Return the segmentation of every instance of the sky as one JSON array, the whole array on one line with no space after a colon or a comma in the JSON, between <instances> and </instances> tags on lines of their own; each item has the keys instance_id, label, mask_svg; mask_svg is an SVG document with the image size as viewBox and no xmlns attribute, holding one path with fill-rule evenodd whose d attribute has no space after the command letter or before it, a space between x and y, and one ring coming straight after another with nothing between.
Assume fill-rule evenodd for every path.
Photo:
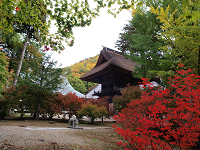
<instances>
[{"instance_id":1,"label":"sky","mask_svg":"<svg viewBox=\"0 0 200 150\"><path fill-rule=\"evenodd\" d=\"M52 54L52 59L58 61L58 65L63 65L60 67L64 68L62 67L70 66L86 58L92 57L98 55L96 54L100 54L100 51L104 48L101 46L104 46L112 49L117 50L117 48L115 48L115 44L119 37L119 33L123 33L123 27L124 27L126 23L127 25L129 20L131 20L131 15L130 11L125 10L118 14L116 18L113 16L107 13L106 9L102 9L99 17L96 17L92 22L90 26L84 27L80 27L74 28L73 32L74 34L75 39L73 47L70 47L65 44L64 43L65 49L65 50L60 53L60 54L56 52L51 52ZM53 28L51 28L51 30L56 30Z\"/></svg>"}]
</instances>

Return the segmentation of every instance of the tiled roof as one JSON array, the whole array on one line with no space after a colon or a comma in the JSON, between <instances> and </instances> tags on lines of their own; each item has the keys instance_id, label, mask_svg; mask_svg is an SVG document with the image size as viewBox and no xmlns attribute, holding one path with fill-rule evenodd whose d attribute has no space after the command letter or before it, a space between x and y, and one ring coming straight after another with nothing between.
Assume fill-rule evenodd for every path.
<instances>
[{"instance_id":1,"label":"tiled roof","mask_svg":"<svg viewBox=\"0 0 200 150\"><path fill-rule=\"evenodd\" d=\"M130 73L134 70L136 63L134 63L130 60L126 58L118 52L111 49L106 48L104 47L102 51L101 49L100 55L95 67L80 77L80 79L84 80L90 76L98 73L110 66L113 65L117 67L130 72Z\"/></svg>"}]
</instances>

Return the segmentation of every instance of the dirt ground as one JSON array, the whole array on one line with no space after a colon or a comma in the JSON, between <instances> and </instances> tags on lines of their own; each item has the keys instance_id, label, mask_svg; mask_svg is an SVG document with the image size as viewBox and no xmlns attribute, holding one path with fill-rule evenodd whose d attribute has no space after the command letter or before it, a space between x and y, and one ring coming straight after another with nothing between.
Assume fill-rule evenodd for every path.
<instances>
[{"instance_id":1,"label":"dirt ground","mask_svg":"<svg viewBox=\"0 0 200 150\"><path fill-rule=\"evenodd\" d=\"M0 142L0 149L19 150L23 150L27 149L32 150L36 149L38 150L42 149L51 150L86 150L121 150L124 148L119 147L116 143L121 141L121 137L116 133L113 131L112 126L117 123L111 122L100 122L96 121L93 125L88 122L84 121L80 121L79 127L89 127L92 129L72 129L60 131L54 131L48 130L54 134L59 137L61 134L67 135L65 134L70 135L71 139L73 139L73 142L67 143L67 142L64 144L57 139L57 142L56 142L49 140L43 140L38 138L37 144L31 145L25 145L21 144L17 145L13 142L8 140L5 140L0 138L3 142ZM42 119L37 121L29 118L24 118L23 120L17 119L11 119L11 118L9 119L0 120L0 135L5 126L7 127L5 128L11 128L16 127L16 129L20 129L28 127L35 128L43 127L60 128L66 128L68 125L68 120L57 119L51 120L55 123L50 125L49 120ZM95 127L108 127L110 128L95 129ZM44 133L42 133L44 137L49 136L45 131ZM19 135L20 136L14 139L21 138L27 138ZM33 132L27 130L26 132L30 132L31 135L32 133ZM4 135L4 139L5 137L10 135ZM60 135L56 135L56 134L60 134Z\"/></svg>"}]
</instances>

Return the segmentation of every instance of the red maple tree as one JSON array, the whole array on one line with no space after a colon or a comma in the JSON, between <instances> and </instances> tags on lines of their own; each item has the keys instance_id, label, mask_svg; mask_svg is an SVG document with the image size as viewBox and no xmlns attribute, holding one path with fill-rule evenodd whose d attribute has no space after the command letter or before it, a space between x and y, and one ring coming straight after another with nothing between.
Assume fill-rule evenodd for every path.
<instances>
[{"instance_id":1,"label":"red maple tree","mask_svg":"<svg viewBox=\"0 0 200 150\"><path fill-rule=\"evenodd\" d=\"M50 105L52 110L57 113L62 113L63 106L62 101L64 99L64 95L62 93L58 92L54 93L54 94L53 98L52 96L49 102L49 106Z\"/></svg>"},{"instance_id":2,"label":"red maple tree","mask_svg":"<svg viewBox=\"0 0 200 150\"><path fill-rule=\"evenodd\" d=\"M115 126L115 131L121 135L125 140L125 144L121 142L117 144L125 147L127 149L165 149L167 150L176 148L185 149L189 149L195 146L199 142L200 132L200 77L195 74L191 74L193 70L190 69L186 70L179 70L176 72L180 75L174 75L174 77L169 79L169 88L154 90L150 90L150 92L143 92L140 100L135 100L130 102L115 118L118 123L122 125L120 128ZM179 67L184 67L181 63ZM145 85L150 85L145 81Z\"/></svg>"},{"instance_id":3,"label":"red maple tree","mask_svg":"<svg viewBox=\"0 0 200 150\"><path fill-rule=\"evenodd\" d=\"M67 96L66 94L62 100L62 103L64 110L69 111L67 112L71 115L72 114L77 115L77 110L78 112L81 108L82 104L86 103L85 102L85 98L81 98L79 97L74 93L68 93Z\"/></svg>"},{"instance_id":4,"label":"red maple tree","mask_svg":"<svg viewBox=\"0 0 200 150\"><path fill-rule=\"evenodd\" d=\"M65 95L62 94L62 93L56 92L58 93L55 93L53 97L51 99L49 103L49 106L50 104L52 110L57 113L63 113L61 112L65 110L69 115L70 117L72 114L77 115L77 110L78 112L81 108L82 104L86 103L85 102L85 98L81 98L76 95L76 93L69 93Z\"/></svg>"}]
</instances>

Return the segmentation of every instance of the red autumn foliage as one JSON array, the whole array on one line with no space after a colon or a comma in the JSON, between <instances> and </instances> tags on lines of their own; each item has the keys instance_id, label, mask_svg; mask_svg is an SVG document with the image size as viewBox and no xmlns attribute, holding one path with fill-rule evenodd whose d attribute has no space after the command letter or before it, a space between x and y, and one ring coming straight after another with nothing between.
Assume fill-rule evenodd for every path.
<instances>
[{"instance_id":1,"label":"red autumn foliage","mask_svg":"<svg viewBox=\"0 0 200 150\"><path fill-rule=\"evenodd\" d=\"M43 52L48 51L51 49L45 45L44 48Z\"/></svg>"},{"instance_id":2,"label":"red autumn foliage","mask_svg":"<svg viewBox=\"0 0 200 150\"><path fill-rule=\"evenodd\" d=\"M105 108L108 104L107 98L108 99L110 98L107 96L103 97L101 97L97 99L91 98L90 98L86 100L88 103L92 103L93 105L97 105L98 107L103 106L105 106Z\"/></svg>"},{"instance_id":3,"label":"red autumn foliage","mask_svg":"<svg viewBox=\"0 0 200 150\"><path fill-rule=\"evenodd\" d=\"M115 131L121 135L127 142L129 144L118 143L118 145L123 146L127 149L129 148L134 149L158 149L167 150L176 148L185 149L189 149L192 147L196 146L197 142L199 142L200 132L200 76L190 73L194 70L189 69L187 70L180 70L176 72L180 75L176 75L172 78L169 78L169 88L157 90L152 90L149 92L143 92L140 100L135 100L130 102L115 118L122 126L121 128L115 126ZM179 67L183 67L182 63ZM145 79L146 85L148 84Z\"/></svg>"},{"instance_id":4,"label":"red autumn foliage","mask_svg":"<svg viewBox=\"0 0 200 150\"><path fill-rule=\"evenodd\" d=\"M63 110L68 111L68 112L71 116L71 114L77 115L77 111L79 111L82 105L83 104L85 103L85 99L83 98L78 97L75 93L68 93L67 95L63 95L63 94L58 92L56 93L55 93L53 97L51 99L49 103L49 106L50 104L52 110L57 113L62 113Z\"/></svg>"},{"instance_id":5,"label":"red autumn foliage","mask_svg":"<svg viewBox=\"0 0 200 150\"><path fill-rule=\"evenodd\" d=\"M18 7L15 8L16 12L22 10Z\"/></svg>"},{"instance_id":6,"label":"red autumn foliage","mask_svg":"<svg viewBox=\"0 0 200 150\"><path fill-rule=\"evenodd\" d=\"M53 97L51 99L49 103L49 104L51 107L51 108L54 112L61 113L62 112L63 104L62 106L62 101L64 97L64 95L62 93L58 92L56 93L55 93Z\"/></svg>"},{"instance_id":7,"label":"red autumn foliage","mask_svg":"<svg viewBox=\"0 0 200 150\"><path fill-rule=\"evenodd\" d=\"M65 110L69 112L69 114L72 114L77 115L77 111L78 111L80 110L83 103L85 103L85 98L81 98L79 97L74 93L67 93L69 94L65 95L62 101L62 105L64 109Z\"/></svg>"}]
</instances>

